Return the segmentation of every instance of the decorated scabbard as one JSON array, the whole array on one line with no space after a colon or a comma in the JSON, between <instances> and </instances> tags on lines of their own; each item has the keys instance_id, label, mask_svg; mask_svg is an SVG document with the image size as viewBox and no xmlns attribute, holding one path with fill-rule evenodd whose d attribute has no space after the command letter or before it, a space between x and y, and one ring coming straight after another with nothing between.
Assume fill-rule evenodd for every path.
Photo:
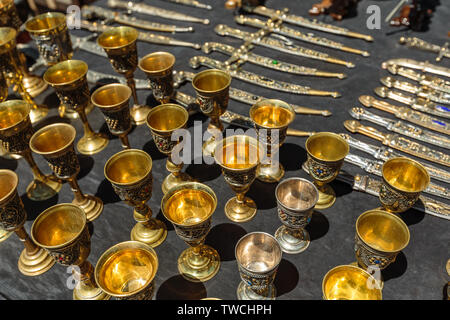
<instances>
[{"instance_id":1,"label":"decorated scabbard","mask_svg":"<svg viewBox=\"0 0 450 320\"><path fill-rule=\"evenodd\" d=\"M166 1L171 2L188 6L205 9L208 10L212 10L212 6L207 4L205 4L195 0L163 0Z\"/></svg>"},{"instance_id":2,"label":"decorated scabbard","mask_svg":"<svg viewBox=\"0 0 450 320\"><path fill-rule=\"evenodd\" d=\"M425 62L419 61L412 59L399 58L397 59L391 59L386 61L382 63L382 68L385 69L389 66L392 65L409 68L419 70L423 72L430 73L441 76L450 77L450 68L435 65L430 63L426 61Z\"/></svg>"},{"instance_id":3,"label":"decorated scabbard","mask_svg":"<svg viewBox=\"0 0 450 320\"><path fill-rule=\"evenodd\" d=\"M409 68L401 67L394 65L390 65L386 68L391 74L398 75L418 82L420 85L428 87L432 89L450 94L450 82L442 79L438 77L433 76L414 71L414 70Z\"/></svg>"},{"instance_id":4,"label":"decorated scabbard","mask_svg":"<svg viewBox=\"0 0 450 320\"><path fill-rule=\"evenodd\" d=\"M450 51L448 47L448 42L443 46L436 45L416 37L402 37L399 39L399 43L407 46L408 47L431 52L437 53L436 61L440 61L443 57L450 58Z\"/></svg>"}]
</instances>

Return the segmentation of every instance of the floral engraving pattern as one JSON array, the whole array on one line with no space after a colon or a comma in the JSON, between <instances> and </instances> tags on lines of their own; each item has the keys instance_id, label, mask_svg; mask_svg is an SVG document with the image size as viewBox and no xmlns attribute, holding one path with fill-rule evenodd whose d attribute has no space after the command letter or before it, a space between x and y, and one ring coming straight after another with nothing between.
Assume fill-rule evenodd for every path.
<instances>
[{"instance_id":1,"label":"floral engraving pattern","mask_svg":"<svg viewBox=\"0 0 450 320\"><path fill-rule=\"evenodd\" d=\"M90 237L89 232L86 225L82 232L77 239L76 239L69 245L61 248L49 250L49 254L54 258L56 262L62 265L68 266L73 265L79 265L79 263L85 260L89 254L90 250Z\"/></svg>"},{"instance_id":2,"label":"floral engraving pattern","mask_svg":"<svg viewBox=\"0 0 450 320\"><path fill-rule=\"evenodd\" d=\"M200 224L192 226L182 226L174 224L174 228L176 232L177 235L183 240L187 242L202 240L207 234L209 232L211 225L211 219L208 219Z\"/></svg>"},{"instance_id":3,"label":"floral engraving pattern","mask_svg":"<svg viewBox=\"0 0 450 320\"><path fill-rule=\"evenodd\" d=\"M361 263L366 267L375 266L381 269L381 270L385 268L390 264L394 262L398 253L386 253L374 250L370 248L361 241L358 235L356 235L355 240L355 244L354 249L356 254L357 260Z\"/></svg>"},{"instance_id":4,"label":"floral engraving pattern","mask_svg":"<svg viewBox=\"0 0 450 320\"><path fill-rule=\"evenodd\" d=\"M411 208L418 199L421 193L406 193L392 189L387 183L383 181L380 188L379 197L380 201L384 207L389 209L391 211L397 213L403 212Z\"/></svg>"},{"instance_id":5,"label":"floral engraving pattern","mask_svg":"<svg viewBox=\"0 0 450 320\"><path fill-rule=\"evenodd\" d=\"M73 148L69 150L62 155L61 156L53 157L44 156L46 159L50 167L54 173L58 178L65 179L69 178L75 175L79 172L80 168L79 161L75 152Z\"/></svg>"},{"instance_id":6,"label":"floral engraving pattern","mask_svg":"<svg viewBox=\"0 0 450 320\"><path fill-rule=\"evenodd\" d=\"M19 227L22 226L26 219L26 212L23 204L16 190L12 198L4 204L0 204L0 227L7 231L11 231L15 230Z\"/></svg>"},{"instance_id":7,"label":"floral engraving pattern","mask_svg":"<svg viewBox=\"0 0 450 320\"><path fill-rule=\"evenodd\" d=\"M154 78L150 77L148 77L150 87L154 96L156 100L160 101L169 101L172 96L174 92L173 77L172 73L170 71L170 73L161 77Z\"/></svg>"},{"instance_id":8,"label":"floral engraving pattern","mask_svg":"<svg viewBox=\"0 0 450 320\"><path fill-rule=\"evenodd\" d=\"M25 150L29 149L29 141L34 132L29 117L24 125L26 127L19 131L14 130L12 135L2 134L4 133L0 132L0 137L1 143L3 148L9 152L14 153L20 153Z\"/></svg>"}]
</instances>

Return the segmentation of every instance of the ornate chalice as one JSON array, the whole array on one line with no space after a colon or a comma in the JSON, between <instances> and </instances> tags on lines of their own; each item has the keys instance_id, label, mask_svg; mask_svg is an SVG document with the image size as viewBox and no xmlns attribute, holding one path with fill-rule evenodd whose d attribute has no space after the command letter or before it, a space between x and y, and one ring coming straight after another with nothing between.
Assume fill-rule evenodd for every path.
<instances>
[{"instance_id":1,"label":"ornate chalice","mask_svg":"<svg viewBox=\"0 0 450 320\"><path fill-rule=\"evenodd\" d=\"M203 114L210 118L210 122L207 129L211 136L203 143L203 154L207 156L213 156L217 137L217 130L221 132L223 131L223 126L220 120L220 116L225 112L228 106L229 96L229 89L231 82L231 77L227 72L216 69L209 69L196 74L192 80L192 85L196 91L197 101Z\"/></svg>"},{"instance_id":2,"label":"ornate chalice","mask_svg":"<svg viewBox=\"0 0 450 320\"><path fill-rule=\"evenodd\" d=\"M24 77L23 64L16 46L16 40L17 32L14 28L6 27L0 27L0 70L10 82L10 83L16 87L23 100L27 102L31 105L30 116L31 123L34 123L44 118L48 113L48 108L42 105L38 105L34 102L32 97L25 87L23 81Z\"/></svg>"},{"instance_id":3,"label":"ornate chalice","mask_svg":"<svg viewBox=\"0 0 450 320\"><path fill-rule=\"evenodd\" d=\"M93 104L100 109L103 114L109 129L112 134L118 136L121 141L123 148L128 149L130 148L128 134L132 127L129 105L129 101L132 93L130 88L126 85L113 83L113 84L106 85L99 88L92 93L91 98Z\"/></svg>"},{"instance_id":4,"label":"ornate chalice","mask_svg":"<svg viewBox=\"0 0 450 320\"><path fill-rule=\"evenodd\" d=\"M317 209L325 209L331 207L334 203L336 199L336 195L333 189L328 184L336 178L343 163L345 157L349 151L349 145L344 139L337 134L329 132L321 132L312 135L307 140L305 144L307 153L307 159L306 163L310 176L314 179L314 183L317 187L319 192L319 199L315 207Z\"/></svg>"},{"instance_id":5,"label":"ornate chalice","mask_svg":"<svg viewBox=\"0 0 450 320\"><path fill-rule=\"evenodd\" d=\"M322 284L323 300L382 300L382 291L377 287L375 278L366 271L355 266L347 265L341 265L335 267L327 272L323 279Z\"/></svg>"},{"instance_id":6,"label":"ornate chalice","mask_svg":"<svg viewBox=\"0 0 450 320\"><path fill-rule=\"evenodd\" d=\"M274 99L265 99L259 101L252 106L249 113L257 132L259 141L265 146L267 153L264 161L262 160L257 172L257 179L262 181L271 183L280 181L284 174L284 168L277 160L273 159L273 155L276 155L285 140L288 127L295 117L295 111L291 106L283 101Z\"/></svg>"},{"instance_id":7,"label":"ornate chalice","mask_svg":"<svg viewBox=\"0 0 450 320\"><path fill-rule=\"evenodd\" d=\"M103 150L108 145L109 141L107 137L103 134L94 132L91 127L88 121L85 110L90 103L90 94L86 76L88 70L88 66L85 62L78 60L68 60L58 63L49 68L44 74L43 79L52 86L65 109L75 110L83 124L84 135L77 143L77 150L81 153L87 155L95 154Z\"/></svg>"},{"instance_id":8,"label":"ornate chalice","mask_svg":"<svg viewBox=\"0 0 450 320\"><path fill-rule=\"evenodd\" d=\"M253 232L245 235L237 242L235 249L235 254L238 265L241 281L237 290L237 296L239 300L274 300L276 296L276 288L273 283L276 276L276 273L282 257L282 250L277 240L272 236L263 232Z\"/></svg>"},{"instance_id":9,"label":"ornate chalice","mask_svg":"<svg viewBox=\"0 0 450 320\"><path fill-rule=\"evenodd\" d=\"M382 167L382 183L379 194L380 201L385 210L392 213L401 213L406 211L411 208L418 199L422 191L426 189L430 181L429 175L426 169L418 162L409 158L403 157L398 157L387 160Z\"/></svg>"},{"instance_id":10,"label":"ornate chalice","mask_svg":"<svg viewBox=\"0 0 450 320\"><path fill-rule=\"evenodd\" d=\"M305 179L301 178L293 177L280 182L276 188L275 193L277 205L278 216L283 225L276 230L275 237L279 243L283 252L291 254L300 253L307 249L310 243L309 233L305 228L311 220L315 206L319 197L319 193L314 184Z\"/></svg>"},{"instance_id":11,"label":"ornate chalice","mask_svg":"<svg viewBox=\"0 0 450 320\"><path fill-rule=\"evenodd\" d=\"M18 177L13 171L5 169L0 169L0 229L7 233L14 232L24 244L25 249L21 252L18 264L18 268L21 273L28 276L37 276L47 271L53 266L54 262L47 252L35 244L28 235L24 227L27 215L23 204L18 194L17 189L19 181ZM6 234L2 236L8 236Z\"/></svg>"},{"instance_id":12,"label":"ornate chalice","mask_svg":"<svg viewBox=\"0 0 450 320\"><path fill-rule=\"evenodd\" d=\"M263 148L259 145L257 140L249 136L241 135L237 135L228 137L216 143L216 147L214 153L215 162L220 165L225 180L236 194L236 196L228 200L225 206L225 213L228 218L235 222L245 222L251 220L255 215L257 211L256 203L251 199L245 196L246 193L255 179L258 165L263 153Z\"/></svg>"},{"instance_id":13,"label":"ornate chalice","mask_svg":"<svg viewBox=\"0 0 450 320\"><path fill-rule=\"evenodd\" d=\"M203 184L196 182L187 182L178 185L170 189L164 196L161 203L161 209L164 215L173 225L178 236L187 243L190 247L182 252L178 259L178 269L181 275L186 279L193 282L203 282L212 278L218 271L220 267L220 258L218 252L213 248L203 243L210 229L212 216L217 206L217 198L213 190L209 187Z\"/></svg>"},{"instance_id":14,"label":"ornate chalice","mask_svg":"<svg viewBox=\"0 0 450 320\"><path fill-rule=\"evenodd\" d=\"M99 259L95 268L95 280L99 287L109 295L121 300L151 300L154 294L155 285L154 279L158 269L158 260L157 255L153 248L146 244L138 241L125 241L117 244L105 251Z\"/></svg>"},{"instance_id":15,"label":"ornate chalice","mask_svg":"<svg viewBox=\"0 0 450 320\"><path fill-rule=\"evenodd\" d=\"M73 266L72 273L77 281L77 285L73 290L73 300L106 300L111 298L97 286L94 279L94 268L91 263L87 260L91 247L90 235L87 226L86 216L83 210L74 204L63 203L51 207L42 212L35 220L31 228L31 233L32 239L42 247L46 249L56 262L64 266Z\"/></svg>"},{"instance_id":16,"label":"ornate chalice","mask_svg":"<svg viewBox=\"0 0 450 320\"><path fill-rule=\"evenodd\" d=\"M161 221L152 217L152 211L146 203L152 196L152 159L147 153L141 150L133 149L127 149L113 155L106 163L104 167L104 175L110 182L117 195L126 203L134 208L133 215L137 223L133 228L131 232L131 239L145 243L153 247L160 245L165 239L167 235L167 229L165 224Z\"/></svg>"},{"instance_id":17,"label":"ornate chalice","mask_svg":"<svg viewBox=\"0 0 450 320\"><path fill-rule=\"evenodd\" d=\"M4 149L11 154L20 155L29 165L33 175L33 180L28 186L26 190L28 198L38 202L52 198L61 188L61 184L55 176L51 175L44 175L38 167L35 162L32 155L29 144L29 140L34 131L32 127L29 115L31 107L28 103L22 100L11 100L0 103L0 141Z\"/></svg>"},{"instance_id":18,"label":"ornate chalice","mask_svg":"<svg viewBox=\"0 0 450 320\"><path fill-rule=\"evenodd\" d=\"M167 52L154 52L143 57L139 62L139 68L146 73L154 98L162 104L168 103L173 95L174 94L173 75L173 67L175 63L175 57L171 54Z\"/></svg>"},{"instance_id":19,"label":"ornate chalice","mask_svg":"<svg viewBox=\"0 0 450 320\"><path fill-rule=\"evenodd\" d=\"M126 26L121 26L119 27L112 27L103 33L98 37L97 42L105 51L109 58L113 68L117 73L121 74L126 78L128 86L131 88L133 97L134 103L130 110L132 118L137 125L141 125L145 123L147 115L151 108L145 105L140 105L138 99L136 91L136 86L134 78L134 71L136 70L138 62L137 46L136 41L137 41L139 32L134 28Z\"/></svg>"},{"instance_id":20,"label":"ornate chalice","mask_svg":"<svg viewBox=\"0 0 450 320\"><path fill-rule=\"evenodd\" d=\"M74 127L65 123L55 123L46 126L35 132L30 139L29 145L32 151L43 156L56 176L61 179L66 180L69 184L74 194L74 199L72 203L81 207L84 211L88 221L93 221L103 212L103 203L101 199L92 195L84 194L80 188L76 177L80 170L80 166L79 161L74 149L74 140L76 135L76 131Z\"/></svg>"},{"instance_id":21,"label":"ornate chalice","mask_svg":"<svg viewBox=\"0 0 450 320\"><path fill-rule=\"evenodd\" d=\"M147 124L151 131L154 142L160 152L167 155L166 168L169 172L169 174L164 180L161 187L164 194L173 187L183 182L192 181L192 179L188 174L181 172L183 165L180 159L178 164L175 164L172 157L172 152L174 148L180 141L178 140L172 141L172 135L176 130L185 128L189 117L189 115L185 108L176 104L163 104L154 108L148 113L147 120Z\"/></svg>"}]
</instances>

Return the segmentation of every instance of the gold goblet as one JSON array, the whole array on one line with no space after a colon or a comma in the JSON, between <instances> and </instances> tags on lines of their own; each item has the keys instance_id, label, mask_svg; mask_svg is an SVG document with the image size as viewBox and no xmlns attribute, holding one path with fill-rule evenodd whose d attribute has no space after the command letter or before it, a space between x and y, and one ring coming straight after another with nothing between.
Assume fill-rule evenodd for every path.
<instances>
[{"instance_id":1,"label":"gold goblet","mask_svg":"<svg viewBox=\"0 0 450 320\"><path fill-rule=\"evenodd\" d=\"M97 286L94 279L94 269L91 263L87 259L91 249L90 235L87 226L86 216L83 210L75 204L62 203L51 207L42 212L35 220L31 228L31 235L33 240L41 246L46 249L56 262L64 266L76 266L71 270L77 281L77 285L73 290L73 300L106 300L111 298Z\"/></svg>"},{"instance_id":2,"label":"gold goblet","mask_svg":"<svg viewBox=\"0 0 450 320\"><path fill-rule=\"evenodd\" d=\"M32 155L29 144L29 140L34 131L32 127L29 115L31 107L28 103L22 100L11 100L0 103L0 139L2 146L7 152L21 156L29 165L33 174L33 180L28 186L26 190L28 198L38 202L52 198L61 188L61 184L55 176L51 175L44 175L37 166Z\"/></svg>"},{"instance_id":3,"label":"gold goblet","mask_svg":"<svg viewBox=\"0 0 450 320\"><path fill-rule=\"evenodd\" d=\"M184 182L192 181L192 178L188 174L181 172L183 165L180 159L178 164L174 164L172 157L172 150L180 141L172 141L172 134L179 129L185 128L189 117L189 115L185 108L176 104L163 104L154 108L148 113L147 124L151 131L154 142L160 152L167 155L166 168L170 173L164 180L161 187L164 194L168 191L168 190L177 185Z\"/></svg>"},{"instance_id":4,"label":"gold goblet","mask_svg":"<svg viewBox=\"0 0 450 320\"><path fill-rule=\"evenodd\" d=\"M117 195L126 203L134 208L133 215L137 223L133 228L131 232L131 239L145 243L153 247L160 245L165 239L167 235L167 229L165 224L161 221L152 217L152 209L145 203L152 197L152 159L147 153L141 150L133 149L128 149L117 153L108 159L104 167L104 175L110 182Z\"/></svg>"},{"instance_id":5,"label":"gold goblet","mask_svg":"<svg viewBox=\"0 0 450 320\"><path fill-rule=\"evenodd\" d=\"M17 189L19 181L18 177L13 171L5 169L0 169L0 228L6 232L14 232L24 244L25 249L21 252L18 264L19 271L23 274L29 276L34 276L42 274L51 268L54 264L53 259L49 256L47 252L35 244L28 235L24 227L27 215L23 204L18 194Z\"/></svg>"},{"instance_id":6,"label":"gold goblet","mask_svg":"<svg viewBox=\"0 0 450 320\"><path fill-rule=\"evenodd\" d=\"M337 134L329 132L321 132L313 135L308 138L305 144L307 153L307 158L306 165L309 171L310 176L314 179L314 183L317 187L319 192L319 199L315 207L317 209L325 209L331 207L334 203L336 199L336 195L332 187L327 184L334 180L338 174L345 157L349 151L349 145L344 139Z\"/></svg>"},{"instance_id":7,"label":"gold goblet","mask_svg":"<svg viewBox=\"0 0 450 320\"><path fill-rule=\"evenodd\" d=\"M401 213L411 208L418 199L422 191L426 189L430 181L429 175L426 169L418 162L409 158L403 157L397 157L386 161L382 167L382 183L379 194L380 201L385 210L392 213Z\"/></svg>"},{"instance_id":8,"label":"gold goblet","mask_svg":"<svg viewBox=\"0 0 450 320\"><path fill-rule=\"evenodd\" d=\"M271 183L280 181L284 174L284 167L276 160L271 158L275 155L285 140L288 126L295 118L295 111L291 106L283 101L274 99L265 99L259 101L251 107L249 113L257 132L259 141L265 146L267 152L265 161L262 161L257 171L257 179L262 181Z\"/></svg>"},{"instance_id":9,"label":"gold goblet","mask_svg":"<svg viewBox=\"0 0 450 320\"><path fill-rule=\"evenodd\" d=\"M130 110L131 115L136 125L141 125L145 123L147 115L151 108L145 105L140 105L138 99L136 91L136 86L134 78L134 71L136 70L138 62L137 46L136 41L137 41L139 32L134 28L126 26L121 26L119 27L111 27L100 35L97 40L98 45L104 49L109 58L113 68L117 73L121 74L126 78L128 86L131 88L133 97L134 103Z\"/></svg>"},{"instance_id":10,"label":"gold goblet","mask_svg":"<svg viewBox=\"0 0 450 320\"><path fill-rule=\"evenodd\" d=\"M323 300L382 300L382 293L381 289L377 288L375 278L366 271L355 266L347 265L342 265L335 267L327 272L323 279L322 284Z\"/></svg>"},{"instance_id":11,"label":"gold goblet","mask_svg":"<svg viewBox=\"0 0 450 320\"><path fill-rule=\"evenodd\" d=\"M95 278L96 282L101 289L108 294L121 300L151 300L154 293L154 279L158 269L158 260L156 252L148 245L144 243L136 241L125 241L117 244L105 251L99 259L95 267Z\"/></svg>"},{"instance_id":12,"label":"gold goblet","mask_svg":"<svg viewBox=\"0 0 450 320\"><path fill-rule=\"evenodd\" d=\"M12 27L17 30L21 27L22 23L16 7L14 1L15 0L0 0L0 26L4 27L2 26Z\"/></svg>"},{"instance_id":13,"label":"gold goblet","mask_svg":"<svg viewBox=\"0 0 450 320\"><path fill-rule=\"evenodd\" d=\"M85 62L78 60L68 60L58 63L51 67L45 72L43 77L45 81L53 87L61 102L65 109L75 110L83 124L84 134L82 138L77 143L77 150L81 153L87 155L95 154L103 150L108 145L109 139L103 134L94 132L91 127L88 121L85 110L90 103L90 94L86 76L88 70L88 66Z\"/></svg>"},{"instance_id":14,"label":"gold goblet","mask_svg":"<svg viewBox=\"0 0 450 320\"><path fill-rule=\"evenodd\" d=\"M164 196L161 203L161 210L166 218L172 223L178 236L187 243L190 247L182 252L178 259L178 269L181 275L186 279L193 282L203 282L208 280L216 275L220 267L220 257L217 251L213 248L203 243L210 229L212 217L217 205L217 198L213 190L209 187L203 184L196 182L187 182L171 188Z\"/></svg>"},{"instance_id":15,"label":"gold goblet","mask_svg":"<svg viewBox=\"0 0 450 320\"><path fill-rule=\"evenodd\" d=\"M216 69L209 69L196 74L192 80L192 85L196 91L197 101L203 114L210 118L210 122L207 131L212 135L203 143L203 154L207 156L213 156L216 142L217 129L221 132L223 131L223 126L220 120L220 116L225 112L228 106L229 96L229 89L231 82L231 77L227 72Z\"/></svg>"},{"instance_id":16,"label":"gold goblet","mask_svg":"<svg viewBox=\"0 0 450 320\"><path fill-rule=\"evenodd\" d=\"M80 166L79 161L74 149L74 140L76 135L76 131L74 127L68 124L62 123L55 123L46 126L35 132L31 138L29 144L32 151L43 156L56 176L61 179L66 180L69 184L74 194L74 199L72 203L81 207L84 211L88 221L93 221L103 212L103 203L101 199L92 195L84 194L80 188L76 177L80 170Z\"/></svg>"},{"instance_id":17,"label":"gold goblet","mask_svg":"<svg viewBox=\"0 0 450 320\"><path fill-rule=\"evenodd\" d=\"M235 249L235 254L238 265L241 281L237 290L237 296L239 300L274 300L276 296L276 288L273 283L275 279L277 270L282 258L282 250L277 240L272 236L263 232L253 232L245 235L237 242Z\"/></svg>"},{"instance_id":18,"label":"gold goblet","mask_svg":"<svg viewBox=\"0 0 450 320\"><path fill-rule=\"evenodd\" d=\"M261 156L260 154L263 149L258 145L258 141L251 137L243 135L237 135L228 137L216 143L214 154L215 162L221 166L223 175L225 180L236 194L236 196L228 200L225 206L225 213L228 218L235 222L245 222L251 220L255 215L257 211L256 203L251 199L245 196L246 193L255 179L257 169Z\"/></svg>"},{"instance_id":19,"label":"gold goblet","mask_svg":"<svg viewBox=\"0 0 450 320\"><path fill-rule=\"evenodd\" d=\"M154 98L162 104L170 102L170 100L174 93L173 78L173 67L175 63L175 57L171 54L167 52L154 52L143 57L139 62L139 68L146 73Z\"/></svg>"},{"instance_id":20,"label":"gold goblet","mask_svg":"<svg viewBox=\"0 0 450 320\"><path fill-rule=\"evenodd\" d=\"M0 27L0 72L4 73L5 77L16 87L23 100L27 101L31 105L30 116L31 122L34 123L44 118L48 113L48 108L42 105L37 106L30 94L26 89L23 82L24 74L22 69L23 65L18 51L16 45L16 40L17 32L14 28L6 27Z\"/></svg>"},{"instance_id":21,"label":"gold goblet","mask_svg":"<svg viewBox=\"0 0 450 320\"><path fill-rule=\"evenodd\" d=\"M92 103L102 111L106 122L111 133L119 137L123 148L128 149L130 148L128 134L132 127L129 106L129 102L132 93L130 88L126 85L113 83L115 84L105 85L95 90L91 97Z\"/></svg>"}]
</instances>

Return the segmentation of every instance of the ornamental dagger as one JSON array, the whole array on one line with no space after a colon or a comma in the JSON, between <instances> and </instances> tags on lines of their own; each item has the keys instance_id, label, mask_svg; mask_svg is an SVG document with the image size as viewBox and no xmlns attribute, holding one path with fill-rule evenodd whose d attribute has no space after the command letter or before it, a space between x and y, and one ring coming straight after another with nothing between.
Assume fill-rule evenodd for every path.
<instances>
[{"instance_id":1,"label":"ornamental dagger","mask_svg":"<svg viewBox=\"0 0 450 320\"><path fill-rule=\"evenodd\" d=\"M382 171L383 161L377 161L366 158L349 153L344 160L349 163L350 163L359 167L368 173L374 174L378 176L382 177ZM450 199L450 190L442 186L430 182L428 186L424 191L429 194L447 199Z\"/></svg>"},{"instance_id":2,"label":"ornamental dagger","mask_svg":"<svg viewBox=\"0 0 450 320\"><path fill-rule=\"evenodd\" d=\"M232 56L225 64L231 64L230 61L240 64L247 62L282 72L284 72L301 75L328 77L335 77L341 79L345 78L347 76L342 73L337 73L322 71L312 68L293 64L262 56L249 52L249 50L253 48L251 44L245 44L237 49L234 47L229 45L216 42L205 42L202 47L202 51L208 54L213 51L220 52Z\"/></svg>"},{"instance_id":3,"label":"ornamental dagger","mask_svg":"<svg viewBox=\"0 0 450 320\"><path fill-rule=\"evenodd\" d=\"M148 15L161 17L163 18L181 21L190 22L200 23L204 24L208 24L211 22L207 19L204 19L191 16L174 11L152 6L142 3L136 3L132 1L108 0L107 5L111 8L118 8L125 9L131 11Z\"/></svg>"},{"instance_id":4,"label":"ornamental dagger","mask_svg":"<svg viewBox=\"0 0 450 320\"><path fill-rule=\"evenodd\" d=\"M450 134L450 124L442 120L429 116L418 111L414 111L407 107L403 107L392 105L385 101L378 100L368 95L364 95L359 97L360 103L369 108L374 107L380 110L388 112L394 114L397 118L405 120L432 130L447 134Z\"/></svg>"},{"instance_id":5,"label":"ornamental dagger","mask_svg":"<svg viewBox=\"0 0 450 320\"><path fill-rule=\"evenodd\" d=\"M412 96L406 95L402 93L397 91L391 90L385 87L378 87L374 89L374 90L377 95L383 98L389 98L396 101L409 105L415 110L446 118L450 118L450 107L442 106L426 100L422 98L416 98Z\"/></svg>"},{"instance_id":6,"label":"ornamental dagger","mask_svg":"<svg viewBox=\"0 0 450 320\"><path fill-rule=\"evenodd\" d=\"M283 20L275 19L269 19L265 21L240 15L235 17L235 21L239 24L245 25L267 30L278 34L302 41L310 43L317 45L331 48L343 51L361 55L365 57L371 56L368 52L348 47L341 43L330 40L326 38L318 37L310 33L306 34L299 31L282 25Z\"/></svg>"},{"instance_id":7,"label":"ornamental dagger","mask_svg":"<svg viewBox=\"0 0 450 320\"><path fill-rule=\"evenodd\" d=\"M424 130L418 127L404 122L399 120L398 121L376 115L362 108L354 107L349 112L352 117L359 120L366 120L384 127L388 130L397 133L428 143L441 147L445 148L450 149L450 138L433 132L432 131Z\"/></svg>"},{"instance_id":8,"label":"ornamental dagger","mask_svg":"<svg viewBox=\"0 0 450 320\"><path fill-rule=\"evenodd\" d=\"M210 10L212 10L212 6L207 4L201 3L199 1L193 0L164 0L166 1L184 5L194 7Z\"/></svg>"},{"instance_id":9,"label":"ornamental dagger","mask_svg":"<svg viewBox=\"0 0 450 320\"><path fill-rule=\"evenodd\" d=\"M446 81L440 78L433 76L414 71L413 69L402 67L395 65L390 65L386 67L390 73L395 75L397 74L406 78L416 81L421 85L440 91L450 94L450 81Z\"/></svg>"},{"instance_id":10,"label":"ornamental dagger","mask_svg":"<svg viewBox=\"0 0 450 320\"><path fill-rule=\"evenodd\" d=\"M390 134L379 131L372 127L364 126L358 121L354 120L346 120L344 123L344 127L352 133L359 133L380 141L385 145L423 159L447 166L450 166L450 156L442 152L430 148L395 134Z\"/></svg>"},{"instance_id":11,"label":"ornamental dagger","mask_svg":"<svg viewBox=\"0 0 450 320\"><path fill-rule=\"evenodd\" d=\"M250 72L236 68L232 66L227 66L222 62L203 56L195 56L189 60L190 66L195 69L201 65L226 71L234 78L260 86L275 90L297 94L324 96L331 96L334 98L340 97L339 92L332 92L313 89L309 87L275 80Z\"/></svg>"},{"instance_id":12,"label":"ornamental dagger","mask_svg":"<svg viewBox=\"0 0 450 320\"><path fill-rule=\"evenodd\" d=\"M426 51L437 53L436 61L440 61L443 57L450 58L450 51L448 47L448 42L445 43L442 47L438 45L433 44L416 37L402 37L399 39L399 43L405 45L410 48L414 48Z\"/></svg>"},{"instance_id":13,"label":"ornamental dagger","mask_svg":"<svg viewBox=\"0 0 450 320\"><path fill-rule=\"evenodd\" d=\"M409 68L416 69L425 72L447 77L450 77L450 68L447 68L435 65L428 62L421 62L416 60L400 58L401 59L391 59L386 61L382 63L382 68L385 69L390 65L394 65Z\"/></svg>"},{"instance_id":14,"label":"ornamental dagger","mask_svg":"<svg viewBox=\"0 0 450 320\"><path fill-rule=\"evenodd\" d=\"M348 134L341 133L340 136L344 138L348 143L350 147L357 149L371 155L376 159L386 161L392 158L399 157L404 157L404 155L393 150L393 149L382 146L378 146L367 143L356 139L352 137ZM450 172L441 169L429 164L422 161L418 161L425 167L431 177L437 180L445 182L450 184Z\"/></svg>"},{"instance_id":15,"label":"ornamental dagger","mask_svg":"<svg viewBox=\"0 0 450 320\"><path fill-rule=\"evenodd\" d=\"M281 40L268 36L268 32L262 29L254 33L247 32L239 29L229 27L223 24L219 24L214 29L216 33L222 36L229 36L243 40L247 42L294 55L323 61L336 64L343 65L349 68L354 68L354 63L345 61L332 57L325 53L295 45L287 39Z\"/></svg>"}]
</instances>

